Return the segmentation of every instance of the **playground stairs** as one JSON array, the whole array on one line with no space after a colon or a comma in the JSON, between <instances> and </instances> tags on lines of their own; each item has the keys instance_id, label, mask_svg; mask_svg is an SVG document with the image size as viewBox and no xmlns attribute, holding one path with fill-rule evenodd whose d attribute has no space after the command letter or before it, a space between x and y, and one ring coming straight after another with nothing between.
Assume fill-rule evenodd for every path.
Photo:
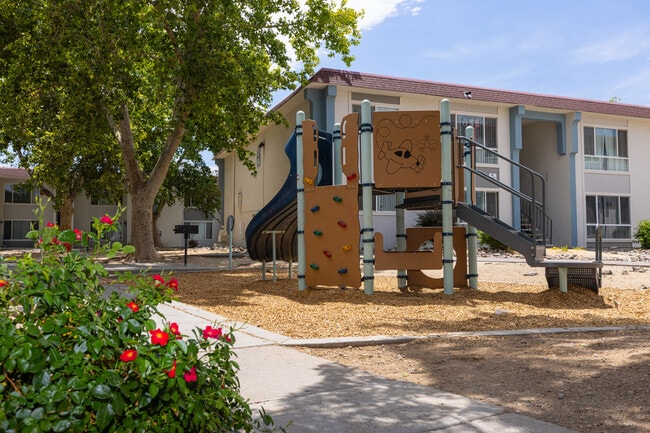
<instances>
[{"instance_id":1,"label":"playground stairs","mask_svg":"<svg viewBox=\"0 0 650 433\"><path fill-rule=\"evenodd\" d=\"M588 288L598 293L602 278L602 247L597 247L595 261L563 260L546 260L546 245L541 239L535 239L523 231L519 231L501 220L487 213L474 205L466 203L457 203L456 216L523 255L530 267L545 267L545 274L549 288L561 287L561 280L560 273L566 273L567 282L568 286L578 286Z\"/></svg>"}]
</instances>

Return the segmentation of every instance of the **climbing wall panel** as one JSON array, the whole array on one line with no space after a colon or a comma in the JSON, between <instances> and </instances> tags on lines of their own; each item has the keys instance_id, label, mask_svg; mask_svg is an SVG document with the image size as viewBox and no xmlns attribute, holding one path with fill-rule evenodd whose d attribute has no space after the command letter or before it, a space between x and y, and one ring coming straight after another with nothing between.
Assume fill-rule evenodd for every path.
<instances>
[{"instance_id":1,"label":"climbing wall panel","mask_svg":"<svg viewBox=\"0 0 650 433\"><path fill-rule=\"evenodd\" d=\"M374 152L374 183L377 188L433 188L439 186L441 177L440 111L397 111L393 112L373 112Z\"/></svg>"},{"instance_id":2,"label":"climbing wall panel","mask_svg":"<svg viewBox=\"0 0 650 433\"><path fill-rule=\"evenodd\" d=\"M305 193L305 211L307 215L305 220L306 268L305 278L307 286L336 286L359 287L361 283L361 275L359 261L359 252L360 230L359 219L358 194L356 189L349 189L344 185L338 186L324 186Z\"/></svg>"}]
</instances>

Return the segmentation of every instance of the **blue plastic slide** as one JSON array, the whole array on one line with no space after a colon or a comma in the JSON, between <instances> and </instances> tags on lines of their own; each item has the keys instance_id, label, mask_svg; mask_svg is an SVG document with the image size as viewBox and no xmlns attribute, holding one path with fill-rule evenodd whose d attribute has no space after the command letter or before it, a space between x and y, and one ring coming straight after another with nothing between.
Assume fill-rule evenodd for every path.
<instances>
[{"instance_id":1,"label":"blue plastic slide","mask_svg":"<svg viewBox=\"0 0 650 433\"><path fill-rule=\"evenodd\" d=\"M252 260L266 262L273 261L273 242L272 235L264 232L273 231L282 231L283 233L276 234L276 260L297 262L297 194L296 177L297 173L296 158L296 136L294 132L285 146L285 151L290 161L290 171L284 183L276 195L260 210L256 213L248 225L245 234L248 253ZM329 133L319 130L319 178L316 185L332 185L332 139Z\"/></svg>"}]
</instances>

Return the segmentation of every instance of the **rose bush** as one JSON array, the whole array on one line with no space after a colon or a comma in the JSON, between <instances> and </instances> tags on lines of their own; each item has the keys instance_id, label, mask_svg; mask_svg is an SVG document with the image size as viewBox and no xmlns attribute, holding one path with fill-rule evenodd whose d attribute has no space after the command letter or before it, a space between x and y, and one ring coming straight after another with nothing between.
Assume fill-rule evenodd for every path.
<instances>
[{"instance_id":1,"label":"rose bush","mask_svg":"<svg viewBox=\"0 0 650 433\"><path fill-rule=\"evenodd\" d=\"M272 426L272 421L263 411L261 420L253 420L249 404L240 394L232 348L234 337L232 331L210 326L205 329L182 330L177 323L167 323L157 310L159 303L171 301L179 283L173 278L126 273L106 284L108 273L96 259L100 255L114 256L133 253L133 247L99 241L116 228L117 216L94 219L94 233L82 233L78 230L60 231L56 225L39 223L40 229L28 234L41 248L40 260L28 254L12 261L12 267L5 259L0 267L0 432L196 432L249 431ZM95 246L92 254L72 247L77 245L82 247Z\"/></svg>"}]
</instances>

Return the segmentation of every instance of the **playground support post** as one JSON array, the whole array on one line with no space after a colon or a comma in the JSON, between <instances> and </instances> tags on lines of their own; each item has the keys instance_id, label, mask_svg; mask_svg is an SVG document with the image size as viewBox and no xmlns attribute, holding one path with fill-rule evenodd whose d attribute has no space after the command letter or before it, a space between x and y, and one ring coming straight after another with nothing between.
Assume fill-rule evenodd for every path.
<instances>
[{"instance_id":1,"label":"playground support post","mask_svg":"<svg viewBox=\"0 0 650 433\"><path fill-rule=\"evenodd\" d=\"M468 254L469 270L468 275L470 288L474 289L478 289L477 245L477 232L476 227L468 224L467 231ZM465 198L466 203L473 204L473 196L474 186L472 182L472 174L469 170L464 170ZM470 142L465 142L464 149L464 162L465 166L472 167L472 152ZM465 136L473 141L474 138L474 128L470 125L465 128Z\"/></svg>"},{"instance_id":2,"label":"playground support post","mask_svg":"<svg viewBox=\"0 0 650 433\"><path fill-rule=\"evenodd\" d=\"M302 290L306 289L306 254L304 230L305 230L305 207L304 184L303 146L303 132L302 123L305 119L305 115L303 111L298 111L296 115L296 124L295 128L296 138L296 165L297 175L296 179L297 183L297 232L298 254L298 290Z\"/></svg>"},{"instance_id":3,"label":"playground support post","mask_svg":"<svg viewBox=\"0 0 650 433\"><path fill-rule=\"evenodd\" d=\"M372 200L373 180L372 163L373 159L372 138L372 127L371 106L369 100L364 100L361 105L360 133L361 161L362 199L363 219L362 235L363 249L363 271L364 292L369 295L374 293L374 238L373 219Z\"/></svg>"},{"instance_id":4,"label":"playground support post","mask_svg":"<svg viewBox=\"0 0 650 433\"><path fill-rule=\"evenodd\" d=\"M341 185L343 182L342 164L341 145L341 123L335 123L332 137L333 139L333 158L334 172L333 185Z\"/></svg>"},{"instance_id":5,"label":"playground support post","mask_svg":"<svg viewBox=\"0 0 650 433\"><path fill-rule=\"evenodd\" d=\"M405 196L405 191L395 191L396 217L396 242L398 251L406 251L406 240L405 217L405 211L402 205L404 204ZM401 291L407 287L407 275L406 270L397 270L398 288Z\"/></svg>"},{"instance_id":6,"label":"playground support post","mask_svg":"<svg viewBox=\"0 0 650 433\"><path fill-rule=\"evenodd\" d=\"M441 169L442 177L441 182L442 202L442 215L443 271L443 292L448 295L454 293L453 269L453 227L452 214L453 210L452 189L452 131L450 105L449 99L443 99L440 104L441 122Z\"/></svg>"}]
</instances>

